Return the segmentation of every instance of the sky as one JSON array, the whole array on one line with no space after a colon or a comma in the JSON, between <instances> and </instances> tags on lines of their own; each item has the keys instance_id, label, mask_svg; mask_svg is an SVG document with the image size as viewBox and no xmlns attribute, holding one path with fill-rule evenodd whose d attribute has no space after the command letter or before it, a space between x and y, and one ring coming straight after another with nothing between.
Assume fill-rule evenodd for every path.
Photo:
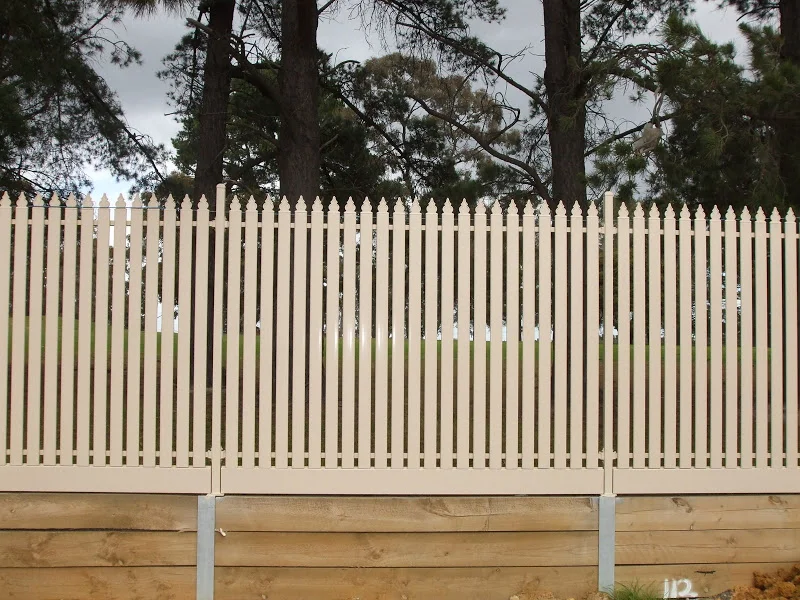
<instances>
[{"instance_id":1,"label":"sky","mask_svg":"<svg viewBox=\"0 0 800 600\"><path fill-rule=\"evenodd\" d=\"M187 16L161 13L148 18L135 18L128 15L115 27L117 34L142 52L142 64L123 69L104 63L98 65L98 70L117 93L130 125L171 149L171 139L179 130L167 101L168 83L157 78L156 74L162 67L162 59L171 52L182 36L189 31L184 22ZM507 53L516 53L527 47L527 53L511 65L511 73L525 83L531 82L531 73L543 73L544 51L541 1L535 0L500 0L507 11L506 19L500 24L474 23L474 31L490 46ZM360 30L360 20L348 10L347 0L338 0L342 5L332 16L321 21L318 34L319 45L325 51L334 54L335 61L352 60L361 61L388 52L374 33L368 34ZM737 28L737 13L731 9L717 9L716 2L696 2L696 12L693 18L713 40L720 42L735 41L741 60L745 59L743 42ZM112 198L131 189L128 181L117 182L108 171L90 171L94 195L106 193ZM616 117L622 129L637 124L648 118L647 107L632 108L622 100L611 106L612 116ZM521 108L525 108L524 100L518 96Z\"/></svg>"}]
</instances>

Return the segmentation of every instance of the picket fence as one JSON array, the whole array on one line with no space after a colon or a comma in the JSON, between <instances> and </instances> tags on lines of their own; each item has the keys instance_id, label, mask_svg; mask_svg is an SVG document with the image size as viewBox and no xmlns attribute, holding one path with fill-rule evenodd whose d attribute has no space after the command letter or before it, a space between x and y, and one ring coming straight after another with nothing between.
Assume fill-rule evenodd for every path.
<instances>
[{"instance_id":1,"label":"picket fence","mask_svg":"<svg viewBox=\"0 0 800 600\"><path fill-rule=\"evenodd\" d=\"M619 207L615 219L601 218L598 210L511 203L509 207L405 201L330 205L230 199L219 185L214 215L206 202L119 201L1 197L0 206L0 307L0 385L0 490L260 494L603 494L800 492L798 437L798 234L794 214L696 212ZM614 214L612 194L605 194L603 215Z\"/></svg>"}]
</instances>

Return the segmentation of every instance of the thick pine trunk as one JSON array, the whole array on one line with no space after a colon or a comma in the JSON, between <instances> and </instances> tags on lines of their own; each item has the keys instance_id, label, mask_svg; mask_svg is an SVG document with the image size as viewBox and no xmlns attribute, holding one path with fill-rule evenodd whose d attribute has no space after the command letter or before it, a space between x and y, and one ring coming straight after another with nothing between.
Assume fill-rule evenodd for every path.
<instances>
[{"instance_id":1,"label":"thick pine trunk","mask_svg":"<svg viewBox=\"0 0 800 600\"><path fill-rule=\"evenodd\" d=\"M209 15L209 27L213 33L209 35L204 73L202 103L199 117L198 158L193 191L196 201L205 193L212 213L215 209L215 186L223 180L223 158L226 141L227 110L230 93L231 71L231 60L228 51L228 39L231 33L235 6L235 0L217 0L211 3Z\"/></svg>"},{"instance_id":2,"label":"thick pine trunk","mask_svg":"<svg viewBox=\"0 0 800 600\"><path fill-rule=\"evenodd\" d=\"M216 209L216 185L223 181L223 158L226 145L227 117L231 78L231 60L228 50L228 39L231 34L236 0L216 0L211 3L209 11L209 27L212 31L208 38L204 77L202 103L199 117L198 158L193 189L194 200L198 203L201 196L205 194L213 220ZM212 384L212 354L215 321L214 323L213 303L215 287L215 252L212 238L209 246L208 265L208 306L206 314L207 330L206 348L208 348L206 377L208 387Z\"/></svg>"},{"instance_id":3,"label":"thick pine trunk","mask_svg":"<svg viewBox=\"0 0 800 600\"><path fill-rule=\"evenodd\" d=\"M281 195L285 195L293 204L301 194L309 204L320 191L320 131L318 109L317 25L318 21L316 2L312 0L284 0L282 11L282 39L281 68L279 80L281 105L280 148L278 163Z\"/></svg>"},{"instance_id":4,"label":"thick pine trunk","mask_svg":"<svg viewBox=\"0 0 800 600\"><path fill-rule=\"evenodd\" d=\"M779 170L785 189L785 197L788 205L796 211L800 208L800 118L793 116L777 128L777 136L779 156ZM781 0L779 4L781 33L783 40L781 51L781 58L791 64L796 68L800 70L800 0Z\"/></svg>"},{"instance_id":5,"label":"thick pine trunk","mask_svg":"<svg viewBox=\"0 0 800 600\"><path fill-rule=\"evenodd\" d=\"M544 77L548 110L548 131L552 157L552 196L555 203L563 201L569 210L576 201L585 209L587 205L584 153L585 149L585 129L586 115L581 83L581 47L580 0L544 0L545 51L546 67Z\"/></svg>"}]
</instances>

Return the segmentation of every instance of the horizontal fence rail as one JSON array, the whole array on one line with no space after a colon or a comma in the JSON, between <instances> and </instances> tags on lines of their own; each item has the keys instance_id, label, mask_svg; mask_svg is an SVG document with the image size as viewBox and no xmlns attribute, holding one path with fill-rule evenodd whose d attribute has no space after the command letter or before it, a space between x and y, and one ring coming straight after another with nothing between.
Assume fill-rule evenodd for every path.
<instances>
[{"instance_id":1,"label":"horizontal fence rail","mask_svg":"<svg viewBox=\"0 0 800 600\"><path fill-rule=\"evenodd\" d=\"M543 494L602 493L800 492L798 453L797 227L794 214L727 213L620 206L613 219L613 197L607 193L602 210L518 202L491 205L429 201L299 202L231 198L219 186L213 213L207 201L76 199L1 199L0 205L0 315L0 419L0 488L5 490L130 491L197 493Z\"/></svg>"}]
</instances>

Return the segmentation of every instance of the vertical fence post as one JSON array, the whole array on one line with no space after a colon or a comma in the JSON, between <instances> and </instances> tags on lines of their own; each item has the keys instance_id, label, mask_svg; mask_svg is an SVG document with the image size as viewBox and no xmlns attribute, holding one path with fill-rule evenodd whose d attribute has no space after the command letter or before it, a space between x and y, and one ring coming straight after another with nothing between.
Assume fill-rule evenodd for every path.
<instances>
[{"instance_id":1,"label":"vertical fence post","mask_svg":"<svg viewBox=\"0 0 800 600\"><path fill-rule=\"evenodd\" d=\"M602 592L610 592L614 590L615 576L615 517L616 497L605 494L599 497L598 566L598 590Z\"/></svg>"},{"instance_id":2,"label":"vertical fence post","mask_svg":"<svg viewBox=\"0 0 800 600\"><path fill-rule=\"evenodd\" d=\"M216 526L215 521L215 509L217 497L211 495L198 496L196 576L196 600L213 600L214 594L214 548L215 542L214 538Z\"/></svg>"},{"instance_id":3,"label":"vertical fence post","mask_svg":"<svg viewBox=\"0 0 800 600\"><path fill-rule=\"evenodd\" d=\"M603 413L602 421L603 438L604 495L613 495L613 476L614 450L613 446L614 414L614 371L613 348L614 339L613 334L614 288L613 276L614 260L614 245L613 241L614 231L614 197L612 192L605 192L604 197L603 211L604 229L604 267L603 288L604 308L603 327L604 357L603 361L604 372Z\"/></svg>"}]
</instances>

